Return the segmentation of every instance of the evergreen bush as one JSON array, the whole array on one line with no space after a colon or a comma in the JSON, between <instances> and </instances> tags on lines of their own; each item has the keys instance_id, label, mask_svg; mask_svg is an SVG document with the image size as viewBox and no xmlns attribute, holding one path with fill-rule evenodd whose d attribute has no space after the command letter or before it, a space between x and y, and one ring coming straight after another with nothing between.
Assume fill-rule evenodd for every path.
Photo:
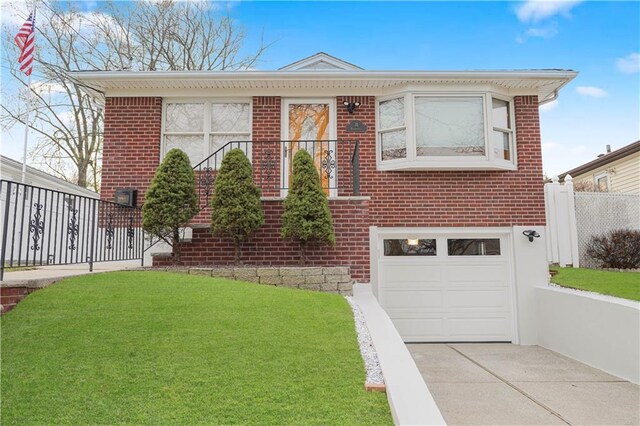
<instances>
[{"instance_id":1,"label":"evergreen bush","mask_svg":"<svg viewBox=\"0 0 640 426\"><path fill-rule=\"evenodd\" d=\"M167 154L157 170L145 195L145 201L142 208L143 220L143 227L145 231L163 240L172 246L176 263L180 262L181 249L179 229L188 225L189 221L198 213L197 195L195 188L195 176L187 154L179 149L172 149Z\"/></svg>"},{"instance_id":2,"label":"evergreen bush","mask_svg":"<svg viewBox=\"0 0 640 426\"><path fill-rule=\"evenodd\" d=\"M335 245L335 237L328 200L322 188L319 175L311 155L305 150L300 149L294 156L291 180L287 196L284 202L284 211L282 219L281 237L296 240L300 243L300 265L304 266L306 260L305 251L308 243L312 241L326 244Z\"/></svg>"},{"instance_id":3,"label":"evergreen bush","mask_svg":"<svg viewBox=\"0 0 640 426\"><path fill-rule=\"evenodd\" d=\"M241 263L241 246L264 222L264 215L260 199L261 191L254 183L251 163L241 149L233 149L225 155L216 176L213 196L211 204L212 209L211 230L214 235L230 237L233 241L235 250L234 257L236 265Z\"/></svg>"}]
</instances>

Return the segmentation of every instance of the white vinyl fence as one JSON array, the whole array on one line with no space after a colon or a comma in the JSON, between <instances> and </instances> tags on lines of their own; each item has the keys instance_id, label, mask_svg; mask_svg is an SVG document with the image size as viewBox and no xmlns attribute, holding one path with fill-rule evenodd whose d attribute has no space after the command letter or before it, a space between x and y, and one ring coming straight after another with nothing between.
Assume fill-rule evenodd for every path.
<instances>
[{"instance_id":1,"label":"white vinyl fence","mask_svg":"<svg viewBox=\"0 0 640 426\"><path fill-rule=\"evenodd\" d=\"M560 184L557 177L553 178L552 182L545 185L545 198L548 234L547 243L547 258L550 263L556 263L562 266L572 265L574 267L596 267L597 265L586 253L588 244L592 237L602 235L614 230L627 229L640 230L640 194L634 194L595 192L574 192L572 178L567 174L564 184Z\"/></svg>"}]
</instances>

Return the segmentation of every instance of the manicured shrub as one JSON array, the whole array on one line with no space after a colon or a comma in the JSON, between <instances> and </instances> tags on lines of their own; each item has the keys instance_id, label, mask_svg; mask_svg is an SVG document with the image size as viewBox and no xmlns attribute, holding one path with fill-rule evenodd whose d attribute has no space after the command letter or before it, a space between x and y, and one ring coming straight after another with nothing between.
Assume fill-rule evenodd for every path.
<instances>
[{"instance_id":1,"label":"manicured shrub","mask_svg":"<svg viewBox=\"0 0 640 426\"><path fill-rule=\"evenodd\" d=\"M634 230L627 229L612 231L607 234L593 237L587 247L587 255L599 262L601 267L605 268L628 269L633 269L640 268L640 231Z\"/></svg>"},{"instance_id":2,"label":"manicured shrub","mask_svg":"<svg viewBox=\"0 0 640 426\"><path fill-rule=\"evenodd\" d=\"M281 237L299 241L300 247L300 265L305 265L305 250L309 242L313 241L322 244L335 245L335 238L331 215L327 198L322 188L319 175L312 158L306 150L300 150L294 155L291 181L287 196L284 202L284 211L282 219Z\"/></svg>"},{"instance_id":3,"label":"manicured shrub","mask_svg":"<svg viewBox=\"0 0 640 426\"><path fill-rule=\"evenodd\" d=\"M251 163L241 149L233 149L226 154L221 162L221 166L217 173L211 205L212 209L211 228L213 234L232 238L235 249L235 264L241 263L241 245L258 229L264 224L264 215L260 199L261 191L254 183Z\"/></svg>"},{"instance_id":4,"label":"manicured shrub","mask_svg":"<svg viewBox=\"0 0 640 426\"><path fill-rule=\"evenodd\" d=\"M188 157L184 152L178 149L172 149L167 154L158 168L145 196L145 202L142 208L144 230L163 240L172 246L174 255L174 260L177 264L180 260L181 248L179 230L187 225L193 216L198 213L197 197L195 186L195 176Z\"/></svg>"}]
</instances>

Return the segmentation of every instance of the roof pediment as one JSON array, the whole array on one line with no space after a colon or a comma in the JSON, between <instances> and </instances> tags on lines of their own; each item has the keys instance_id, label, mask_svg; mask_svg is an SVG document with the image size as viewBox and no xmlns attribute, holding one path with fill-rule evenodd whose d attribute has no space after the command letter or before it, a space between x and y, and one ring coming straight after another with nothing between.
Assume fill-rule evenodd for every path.
<instances>
[{"instance_id":1,"label":"roof pediment","mask_svg":"<svg viewBox=\"0 0 640 426\"><path fill-rule=\"evenodd\" d=\"M362 68L325 53L324 52L320 52L280 68L281 71L360 71Z\"/></svg>"}]
</instances>

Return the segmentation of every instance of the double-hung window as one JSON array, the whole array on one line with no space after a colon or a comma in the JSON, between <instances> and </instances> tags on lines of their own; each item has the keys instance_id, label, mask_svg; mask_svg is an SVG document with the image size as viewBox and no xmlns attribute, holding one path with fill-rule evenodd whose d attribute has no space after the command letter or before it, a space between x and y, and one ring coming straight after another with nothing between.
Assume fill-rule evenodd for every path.
<instances>
[{"instance_id":1,"label":"double-hung window","mask_svg":"<svg viewBox=\"0 0 640 426\"><path fill-rule=\"evenodd\" d=\"M173 148L178 148L184 151L189 157L192 165L196 165L231 141L251 141L251 106L250 101L221 101L217 100L195 101L180 101L166 100L164 109L163 155ZM245 150L250 158L250 146ZM217 159L218 167L222 157Z\"/></svg>"},{"instance_id":2,"label":"double-hung window","mask_svg":"<svg viewBox=\"0 0 640 426\"><path fill-rule=\"evenodd\" d=\"M381 170L425 169L515 169L513 118L511 102L489 93L433 93L409 92L402 95L385 97L378 100L377 121L378 147L378 165Z\"/></svg>"},{"instance_id":3,"label":"double-hung window","mask_svg":"<svg viewBox=\"0 0 640 426\"><path fill-rule=\"evenodd\" d=\"M379 127L379 137L381 148L381 155L383 160L389 160L407 158L406 139L406 132L404 102L404 97L381 101L379 104L379 113L378 117Z\"/></svg>"}]
</instances>

